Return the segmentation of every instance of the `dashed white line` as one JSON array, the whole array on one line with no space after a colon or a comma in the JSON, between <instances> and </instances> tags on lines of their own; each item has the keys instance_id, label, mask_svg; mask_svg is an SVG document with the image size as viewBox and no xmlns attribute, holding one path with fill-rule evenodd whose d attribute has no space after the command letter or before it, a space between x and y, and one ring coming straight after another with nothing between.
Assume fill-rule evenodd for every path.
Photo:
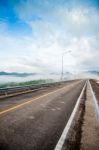
<instances>
[{"instance_id":1,"label":"dashed white line","mask_svg":"<svg viewBox=\"0 0 99 150\"><path fill-rule=\"evenodd\" d=\"M57 110L53 108L50 110L55 111Z\"/></svg>"},{"instance_id":2,"label":"dashed white line","mask_svg":"<svg viewBox=\"0 0 99 150\"><path fill-rule=\"evenodd\" d=\"M29 116L29 120L30 118L31 120L36 118L33 116Z\"/></svg>"},{"instance_id":3,"label":"dashed white line","mask_svg":"<svg viewBox=\"0 0 99 150\"><path fill-rule=\"evenodd\" d=\"M63 104L66 102L62 101L59 103Z\"/></svg>"},{"instance_id":4,"label":"dashed white line","mask_svg":"<svg viewBox=\"0 0 99 150\"><path fill-rule=\"evenodd\" d=\"M61 110L61 108L59 107L57 107L57 110Z\"/></svg>"}]
</instances>

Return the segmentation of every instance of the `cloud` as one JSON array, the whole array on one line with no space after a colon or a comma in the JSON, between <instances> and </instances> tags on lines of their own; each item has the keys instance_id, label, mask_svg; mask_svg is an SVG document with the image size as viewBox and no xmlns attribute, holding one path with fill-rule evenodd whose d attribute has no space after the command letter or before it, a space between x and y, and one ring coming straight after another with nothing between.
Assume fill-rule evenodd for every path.
<instances>
[{"instance_id":1,"label":"cloud","mask_svg":"<svg viewBox=\"0 0 99 150\"><path fill-rule=\"evenodd\" d=\"M99 43L98 45L99 37L99 31L98 27L99 23L99 11L95 7L79 6L72 7L68 7L68 5L63 5L63 2L59 5L53 2L45 1L43 3L39 2L34 4L32 0L26 0L28 1L23 1L18 5L14 7L17 17L25 23L31 28L31 35L23 35L19 37L9 34L0 35L0 51L2 58L0 61L0 70L16 71L21 72L39 72L37 73L45 72L49 73L51 72L55 72L57 73L61 71L61 64L62 52L68 50L72 50L72 53L64 55L64 71L70 71L72 72L76 70L80 71L88 69L99 69L97 61L98 61L99 51ZM3 21L0 25L3 29L3 34L8 30L6 24L2 25Z\"/></svg>"},{"instance_id":2,"label":"cloud","mask_svg":"<svg viewBox=\"0 0 99 150\"><path fill-rule=\"evenodd\" d=\"M33 2L28 0L27 1L22 3L19 7L16 7L16 11L20 19L24 20L25 22L31 26L33 32L36 30L38 30L38 26L42 31L44 26L48 26L50 31L50 27L51 26L53 26L54 30L58 30L58 29L65 33L74 35L79 36L83 35L96 34L98 35L97 31L98 31L99 16L99 12L95 7L91 7L81 6L78 5L74 7L71 5L70 9L69 6L64 4L65 5L58 5L57 3L56 7L51 7L54 6L55 6L55 2L52 3L48 1L44 1L42 4L39 0L36 4L31 3ZM38 19L33 19L36 18ZM42 25L43 23L43 27ZM50 26L48 25L50 24ZM47 5L48 4L50 5ZM41 28L40 27L41 25ZM45 29L46 31L46 28Z\"/></svg>"}]
</instances>

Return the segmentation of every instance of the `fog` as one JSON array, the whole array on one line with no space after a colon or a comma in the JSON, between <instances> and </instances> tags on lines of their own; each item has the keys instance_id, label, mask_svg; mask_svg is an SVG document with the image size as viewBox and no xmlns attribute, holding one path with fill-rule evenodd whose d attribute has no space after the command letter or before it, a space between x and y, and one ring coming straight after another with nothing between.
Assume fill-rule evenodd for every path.
<instances>
[{"instance_id":1,"label":"fog","mask_svg":"<svg viewBox=\"0 0 99 150\"><path fill-rule=\"evenodd\" d=\"M34 80L45 79L52 79L56 81L60 81L61 77L61 74L37 74L39 75L35 74L37 75L26 76L28 77L24 77L10 76L11 75L6 76L8 75L4 76L5 75L0 76L0 84L12 82L22 82ZM89 73L83 73L79 74L81 73L78 73L74 74L68 74L63 76L64 79L66 80L77 79L88 78L92 78L99 79L98 75Z\"/></svg>"},{"instance_id":2,"label":"fog","mask_svg":"<svg viewBox=\"0 0 99 150\"><path fill-rule=\"evenodd\" d=\"M36 75L25 77L21 77L11 76L7 75L9 76L5 75L7 76L0 76L0 84L12 82L21 82L34 80L43 79L50 79L59 80L60 78L60 76L58 75L52 75L54 76L46 75L47 76L43 75Z\"/></svg>"}]
</instances>

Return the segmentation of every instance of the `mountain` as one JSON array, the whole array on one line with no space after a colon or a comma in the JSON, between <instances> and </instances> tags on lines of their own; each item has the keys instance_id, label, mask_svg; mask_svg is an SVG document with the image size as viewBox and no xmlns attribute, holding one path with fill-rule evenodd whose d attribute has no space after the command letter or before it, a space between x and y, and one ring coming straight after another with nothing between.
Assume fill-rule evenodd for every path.
<instances>
[{"instance_id":1,"label":"mountain","mask_svg":"<svg viewBox=\"0 0 99 150\"><path fill-rule=\"evenodd\" d=\"M87 75L89 74L90 75L95 76L99 76L99 71L93 70L90 70L82 72Z\"/></svg>"},{"instance_id":2,"label":"mountain","mask_svg":"<svg viewBox=\"0 0 99 150\"><path fill-rule=\"evenodd\" d=\"M93 70L89 71L86 71L86 73L89 73L93 75L99 75L99 71Z\"/></svg>"},{"instance_id":3,"label":"mountain","mask_svg":"<svg viewBox=\"0 0 99 150\"><path fill-rule=\"evenodd\" d=\"M10 76L21 77L25 77L33 75L36 75L36 73L23 73L11 72L6 72L2 71L1 73L0 71L0 76Z\"/></svg>"}]
</instances>

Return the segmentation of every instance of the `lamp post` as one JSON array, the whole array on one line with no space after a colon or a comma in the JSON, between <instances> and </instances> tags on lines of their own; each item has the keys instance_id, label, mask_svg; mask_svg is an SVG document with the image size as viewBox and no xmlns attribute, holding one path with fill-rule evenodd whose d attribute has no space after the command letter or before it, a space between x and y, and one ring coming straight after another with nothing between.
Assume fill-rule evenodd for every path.
<instances>
[{"instance_id":1,"label":"lamp post","mask_svg":"<svg viewBox=\"0 0 99 150\"><path fill-rule=\"evenodd\" d=\"M64 55L71 52L71 50L69 50L62 53L62 67L61 76L61 80L63 80L64 68Z\"/></svg>"}]
</instances>

